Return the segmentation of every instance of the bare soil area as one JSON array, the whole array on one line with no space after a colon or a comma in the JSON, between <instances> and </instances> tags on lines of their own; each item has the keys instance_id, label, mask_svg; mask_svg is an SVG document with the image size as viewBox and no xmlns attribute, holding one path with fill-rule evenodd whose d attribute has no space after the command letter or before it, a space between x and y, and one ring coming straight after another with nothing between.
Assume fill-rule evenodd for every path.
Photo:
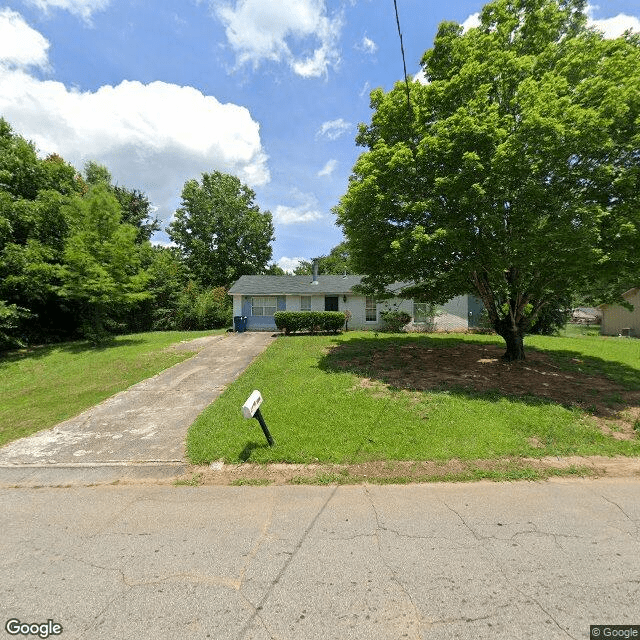
<instances>
[{"instance_id":1,"label":"bare soil area","mask_svg":"<svg viewBox=\"0 0 640 640\"><path fill-rule=\"evenodd\" d=\"M627 389L604 376L591 375L577 371L564 371L549 355L529 349L525 362L505 363L500 359L505 350L501 345L460 343L454 347L431 348L410 344L374 351L371 355L352 357L348 344L333 349L330 355L333 368L364 373L361 383L364 387L372 380L381 381L393 388L428 391L448 389L471 393L495 392L508 397L532 397L581 409L593 415L605 433L619 439L633 439L639 436L633 427L640 418L640 391ZM578 369L581 361L574 360Z\"/></svg>"},{"instance_id":2,"label":"bare soil area","mask_svg":"<svg viewBox=\"0 0 640 640\"><path fill-rule=\"evenodd\" d=\"M210 485L254 485L384 483L441 482L490 478L485 472L500 472L511 473L513 479L519 479L518 471L530 471L537 475L532 479L544 479L558 475L600 477L640 477L640 459L617 456L612 458L599 456L575 457L556 457L466 461L452 460L446 462L424 461L399 461L387 462L379 461L348 465L326 464L274 464L264 465L249 463L227 465L220 462L207 466L194 466L178 480L177 484ZM520 479L527 479L531 476L524 472Z\"/></svg>"}]
</instances>

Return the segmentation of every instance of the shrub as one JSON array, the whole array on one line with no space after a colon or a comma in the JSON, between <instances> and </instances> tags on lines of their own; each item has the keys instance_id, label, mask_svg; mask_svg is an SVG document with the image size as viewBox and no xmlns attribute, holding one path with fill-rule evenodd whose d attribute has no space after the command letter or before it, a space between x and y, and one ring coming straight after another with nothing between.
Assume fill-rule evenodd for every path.
<instances>
[{"instance_id":1,"label":"shrub","mask_svg":"<svg viewBox=\"0 0 640 640\"><path fill-rule=\"evenodd\" d=\"M382 311L380 315L385 325L385 331L395 332L399 332L403 330L404 326L410 322L411 318L410 314L404 311L394 310L390 310L386 311Z\"/></svg>"},{"instance_id":2,"label":"shrub","mask_svg":"<svg viewBox=\"0 0 640 640\"><path fill-rule=\"evenodd\" d=\"M221 287L200 290L195 282L189 282L180 297L176 313L175 324L177 329L188 330L203 330L221 328L232 325L232 305L225 289Z\"/></svg>"},{"instance_id":3,"label":"shrub","mask_svg":"<svg viewBox=\"0 0 640 640\"><path fill-rule=\"evenodd\" d=\"M345 314L342 312L287 311L279 311L274 314L274 320L277 328L282 331L287 335L299 331L322 332L336 332L345 324Z\"/></svg>"},{"instance_id":4,"label":"shrub","mask_svg":"<svg viewBox=\"0 0 640 640\"><path fill-rule=\"evenodd\" d=\"M20 325L21 320L30 316L27 310L14 304L8 304L4 301L0 300L0 350L3 350L19 346L22 346L22 342L16 337L16 331Z\"/></svg>"}]
</instances>

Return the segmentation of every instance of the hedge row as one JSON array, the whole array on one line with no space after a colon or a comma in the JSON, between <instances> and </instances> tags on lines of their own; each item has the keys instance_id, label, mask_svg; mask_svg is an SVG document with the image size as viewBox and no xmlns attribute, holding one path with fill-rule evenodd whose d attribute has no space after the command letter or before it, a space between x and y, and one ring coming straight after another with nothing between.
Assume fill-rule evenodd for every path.
<instances>
[{"instance_id":1,"label":"hedge row","mask_svg":"<svg viewBox=\"0 0 640 640\"><path fill-rule=\"evenodd\" d=\"M345 323L345 314L341 312L330 311L326 312L306 311L279 311L274 314L274 320L277 328L287 334L299 331L322 332L337 332Z\"/></svg>"}]
</instances>

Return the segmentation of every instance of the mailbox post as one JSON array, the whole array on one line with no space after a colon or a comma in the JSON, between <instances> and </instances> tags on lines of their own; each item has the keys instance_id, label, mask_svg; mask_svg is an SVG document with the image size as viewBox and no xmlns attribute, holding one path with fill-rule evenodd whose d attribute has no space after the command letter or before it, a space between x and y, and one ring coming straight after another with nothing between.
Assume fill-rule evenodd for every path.
<instances>
[{"instance_id":1,"label":"mailbox post","mask_svg":"<svg viewBox=\"0 0 640 640\"><path fill-rule=\"evenodd\" d=\"M245 419L249 419L255 417L258 421L268 442L269 446L274 446L275 443L271 435L260 411L260 406L263 400L259 390L254 390L245 403L242 408L242 413Z\"/></svg>"}]
</instances>

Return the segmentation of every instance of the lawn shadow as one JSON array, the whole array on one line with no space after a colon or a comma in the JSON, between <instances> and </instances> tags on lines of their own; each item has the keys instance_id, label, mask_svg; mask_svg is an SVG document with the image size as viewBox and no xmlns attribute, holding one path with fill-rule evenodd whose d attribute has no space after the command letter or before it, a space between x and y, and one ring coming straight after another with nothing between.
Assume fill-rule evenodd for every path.
<instances>
[{"instance_id":1,"label":"lawn shadow","mask_svg":"<svg viewBox=\"0 0 640 640\"><path fill-rule=\"evenodd\" d=\"M640 371L625 364L584 355L577 351L545 350L526 347L526 361L507 364L500 359L506 349L498 337L493 341L468 336L410 335L395 335L335 340L335 345L319 362L319 369L330 372L349 372L360 377L362 387L370 386L372 381L386 385L388 390L411 391L444 391L469 398L481 398L497 401L502 398L516 399L527 404L559 404L566 407L577 408L602 418L617 418L620 410L640 407Z\"/></svg>"},{"instance_id":2,"label":"lawn shadow","mask_svg":"<svg viewBox=\"0 0 640 640\"><path fill-rule=\"evenodd\" d=\"M238 455L238 459L243 462L247 462L250 458L253 452L254 451L260 449L267 449L268 447L266 444L253 441L247 443L243 449Z\"/></svg>"},{"instance_id":3,"label":"lawn shadow","mask_svg":"<svg viewBox=\"0 0 640 640\"><path fill-rule=\"evenodd\" d=\"M104 341L97 345L89 341L81 341L65 342L42 345L37 345L26 347L4 352L0 352L0 368L4 365L26 359L40 359L48 356L55 352L61 352L75 355L87 352L101 352L113 347L128 346L134 346L144 343L144 338L119 338L115 336Z\"/></svg>"}]
</instances>

